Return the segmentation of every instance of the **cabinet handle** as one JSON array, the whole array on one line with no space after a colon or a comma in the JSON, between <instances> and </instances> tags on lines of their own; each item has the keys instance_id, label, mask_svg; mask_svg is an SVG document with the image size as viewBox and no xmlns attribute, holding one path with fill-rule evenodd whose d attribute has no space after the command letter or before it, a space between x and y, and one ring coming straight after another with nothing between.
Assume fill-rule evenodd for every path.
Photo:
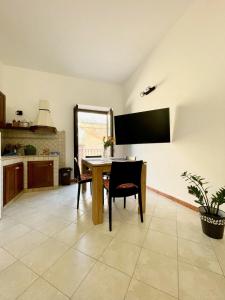
<instances>
[{"instance_id":1,"label":"cabinet handle","mask_svg":"<svg viewBox=\"0 0 225 300\"><path fill-rule=\"evenodd\" d=\"M17 170L21 168L19 167L14 168Z\"/></svg>"},{"instance_id":2,"label":"cabinet handle","mask_svg":"<svg viewBox=\"0 0 225 300\"><path fill-rule=\"evenodd\" d=\"M52 164L49 164L49 166L52 166Z\"/></svg>"}]
</instances>

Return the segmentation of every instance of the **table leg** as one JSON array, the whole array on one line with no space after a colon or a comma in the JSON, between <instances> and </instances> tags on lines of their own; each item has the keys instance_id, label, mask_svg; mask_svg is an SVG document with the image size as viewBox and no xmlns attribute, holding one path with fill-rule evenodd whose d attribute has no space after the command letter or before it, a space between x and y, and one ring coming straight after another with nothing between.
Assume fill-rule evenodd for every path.
<instances>
[{"instance_id":1,"label":"table leg","mask_svg":"<svg viewBox=\"0 0 225 300\"><path fill-rule=\"evenodd\" d=\"M93 180L92 185L92 218L93 222L95 225L103 223L104 219L103 213L102 185L102 175L103 171L101 167L93 167L92 170L92 176Z\"/></svg>"},{"instance_id":2,"label":"table leg","mask_svg":"<svg viewBox=\"0 0 225 300\"><path fill-rule=\"evenodd\" d=\"M145 212L146 208L146 172L147 174L146 169L146 164L143 164L142 169L141 180L141 184L142 200L142 205L143 213Z\"/></svg>"}]
</instances>

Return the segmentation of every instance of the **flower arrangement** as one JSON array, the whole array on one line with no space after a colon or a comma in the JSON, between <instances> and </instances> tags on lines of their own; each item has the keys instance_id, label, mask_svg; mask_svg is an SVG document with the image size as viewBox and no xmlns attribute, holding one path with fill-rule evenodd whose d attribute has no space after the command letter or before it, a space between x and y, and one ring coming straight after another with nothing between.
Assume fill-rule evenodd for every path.
<instances>
[{"instance_id":1,"label":"flower arrangement","mask_svg":"<svg viewBox=\"0 0 225 300\"><path fill-rule=\"evenodd\" d=\"M107 147L113 146L114 142L114 138L110 136L109 137L105 138L107 137L103 137L103 141L104 149L109 148Z\"/></svg>"}]
</instances>

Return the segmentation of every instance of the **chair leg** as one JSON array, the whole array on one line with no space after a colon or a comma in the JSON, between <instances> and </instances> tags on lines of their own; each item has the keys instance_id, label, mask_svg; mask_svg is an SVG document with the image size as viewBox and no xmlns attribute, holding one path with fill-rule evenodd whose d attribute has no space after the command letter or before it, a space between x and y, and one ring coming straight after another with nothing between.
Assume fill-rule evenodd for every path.
<instances>
[{"instance_id":1,"label":"chair leg","mask_svg":"<svg viewBox=\"0 0 225 300\"><path fill-rule=\"evenodd\" d=\"M113 197L113 201L115 204L115 197Z\"/></svg>"},{"instance_id":2,"label":"chair leg","mask_svg":"<svg viewBox=\"0 0 225 300\"><path fill-rule=\"evenodd\" d=\"M126 197L124 197L124 210L126 207Z\"/></svg>"},{"instance_id":3,"label":"chair leg","mask_svg":"<svg viewBox=\"0 0 225 300\"><path fill-rule=\"evenodd\" d=\"M140 191L138 194L138 199L139 205L140 215L141 221L143 224L143 216L142 201L142 196Z\"/></svg>"},{"instance_id":4,"label":"chair leg","mask_svg":"<svg viewBox=\"0 0 225 300\"><path fill-rule=\"evenodd\" d=\"M90 182L90 192L92 196L92 182Z\"/></svg>"},{"instance_id":5,"label":"chair leg","mask_svg":"<svg viewBox=\"0 0 225 300\"><path fill-rule=\"evenodd\" d=\"M80 189L81 185L82 184L78 183L78 187L77 200L77 209L79 209L79 205L80 193Z\"/></svg>"},{"instance_id":6,"label":"chair leg","mask_svg":"<svg viewBox=\"0 0 225 300\"><path fill-rule=\"evenodd\" d=\"M110 195L108 198L109 204L108 202L109 206L109 231L112 231L112 198Z\"/></svg>"},{"instance_id":7,"label":"chair leg","mask_svg":"<svg viewBox=\"0 0 225 300\"><path fill-rule=\"evenodd\" d=\"M134 196L135 200L136 198L136 193Z\"/></svg>"},{"instance_id":8,"label":"chair leg","mask_svg":"<svg viewBox=\"0 0 225 300\"><path fill-rule=\"evenodd\" d=\"M104 209L104 186L102 189L102 199L103 211Z\"/></svg>"}]
</instances>

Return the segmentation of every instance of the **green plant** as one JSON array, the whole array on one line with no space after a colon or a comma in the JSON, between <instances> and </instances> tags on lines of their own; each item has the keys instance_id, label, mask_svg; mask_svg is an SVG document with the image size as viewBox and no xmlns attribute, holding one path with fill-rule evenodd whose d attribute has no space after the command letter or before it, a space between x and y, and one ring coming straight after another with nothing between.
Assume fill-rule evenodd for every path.
<instances>
[{"instance_id":1,"label":"green plant","mask_svg":"<svg viewBox=\"0 0 225 300\"><path fill-rule=\"evenodd\" d=\"M106 137L108 138L104 137L103 136L103 140L104 148L108 148L109 146L113 146L114 142L114 138L112 137Z\"/></svg>"},{"instance_id":2,"label":"green plant","mask_svg":"<svg viewBox=\"0 0 225 300\"><path fill-rule=\"evenodd\" d=\"M225 187L220 188L216 193L211 195L211 199L209 196L208 192L208 188L206 180L200 176L191 174L186 171L180 176L186 181L192 185L187 186L188 190L189 193L197 198L195 202L199 204L205 208L206 213L216 215L218 215L219 211L219 206L223 204L225 204Z\"/></svg>"},{"instance_id":3,"label":"green plant","mask_svg":"<svg viewBox=\"0 0 225 300\"><path fill-rule=\"evenodd\" d=\"M25 145L24 148L25 155L35 155L36 153L36 148L32 145L28 144L30 145Z\"/></svg>"}]
</instances>

